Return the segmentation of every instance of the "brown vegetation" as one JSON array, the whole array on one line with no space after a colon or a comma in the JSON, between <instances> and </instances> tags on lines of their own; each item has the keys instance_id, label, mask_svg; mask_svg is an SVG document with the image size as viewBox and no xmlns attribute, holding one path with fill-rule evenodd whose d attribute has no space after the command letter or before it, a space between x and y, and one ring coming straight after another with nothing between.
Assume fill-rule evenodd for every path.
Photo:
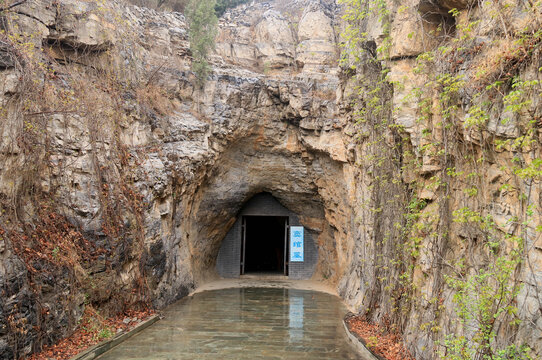
<instances>
[{"instance_id":1,"label":"brown vegetation","mask_svg":"<svg viewBox=\"0 0 542 360\"><path fill-rule=\"evenodd\" d=\"M378 356L388 360L415 360L404 346L401 336L390 326L384 326L375 324L370 322L362 316L353 316L346 319L346 323L350 331L356 335L372 352Z\"/></svg>"},{"instance_id":2,"label":"brown vegetation","mask_svg":"<svg viewBox=\"0 0 542 360\"><path fill-rule=\"evenodd\" d=\"M133 311L127 311L114 317L105 319L98 314L92 307L87 307L82 320L76 331L69 337L62 340L58 343L54 345L44 347L42 351L29 357L28 360L49 360L53 359L57 360L68 359L96 344L118 333L131 330L141 322L147 319L155 313L153 310Z\"/></svg>"}]
</instances>

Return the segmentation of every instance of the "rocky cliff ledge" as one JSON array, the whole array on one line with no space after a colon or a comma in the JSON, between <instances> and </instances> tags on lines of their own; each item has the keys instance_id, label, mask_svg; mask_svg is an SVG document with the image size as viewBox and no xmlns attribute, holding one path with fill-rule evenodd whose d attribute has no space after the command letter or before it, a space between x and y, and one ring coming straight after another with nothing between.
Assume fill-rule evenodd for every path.
<instances>
[{"instance_id":1,"label":"rocky cliff ledge","mask_svg":"<svg viewBox=\"0 0 542 360\"><path fill-rule=\"evenodd\" d=\"M398 6L395 1L361 1L365 16L351 16L352 7L329 0L254 1L226 12L220 21L212 74L202 89L194 85L185 18L179 13L162 13L113 1L99 2L30 0L3 12L0 42L1 125L0 134L0 358L23 356L70 333L89 306L105 315L136 306L164 307L216 275L215 264L220 244L244 203L257 193L268 192L297 215L318 242L318 263L315 278L336 285L343 299L373 320L389 324L402 333L412 353L421 359L444 357L465 338L472 338L491 325L490 348L530 345L533 358L542 355L542 257L540 177L541 110L540 3L411 0ZM341 42L347 46L340 65Z\"/></svg>"}]
</instances>

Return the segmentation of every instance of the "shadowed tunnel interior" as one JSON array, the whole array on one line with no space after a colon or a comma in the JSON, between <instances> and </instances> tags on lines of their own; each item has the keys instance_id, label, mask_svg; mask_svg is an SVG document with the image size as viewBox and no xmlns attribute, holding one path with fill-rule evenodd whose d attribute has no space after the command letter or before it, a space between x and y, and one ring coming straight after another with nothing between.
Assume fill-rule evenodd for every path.
<instances>
[{"instance_id":1,"label":"shadowed tunnel interior","mask_svg":"<svg viewBox=\"0 0 542 360\"><path fill-rule=\"evenodd\" d=\"M283 273L284 269L285 229L287 217L269 216L245 216L246 223L245 256L245 273L256 272L268 272Z\"/></svg>"}]
</instances>

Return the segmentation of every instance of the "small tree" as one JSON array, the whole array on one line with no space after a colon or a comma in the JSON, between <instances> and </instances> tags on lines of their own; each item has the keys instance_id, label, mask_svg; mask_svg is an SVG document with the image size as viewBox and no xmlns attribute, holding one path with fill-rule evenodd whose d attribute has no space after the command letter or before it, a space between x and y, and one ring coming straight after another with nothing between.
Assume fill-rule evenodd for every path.
<instances>
[{"instance_id":1,"label":"small tree","mask_svg":"<svg viewBox=\"0 0 542 360\"><path fill-rule=\"evenodd\" d=\"M211 68L208 62L208 53L213 50L215 45L215 38L217 34L217 26L218 20L215 12L216 0L190 0L186 10L186 15L190 26L189 33L190 47L193 59L192 68L196 75L198 84L202 88L211 70Z\"/></svg>"}]
</instances>

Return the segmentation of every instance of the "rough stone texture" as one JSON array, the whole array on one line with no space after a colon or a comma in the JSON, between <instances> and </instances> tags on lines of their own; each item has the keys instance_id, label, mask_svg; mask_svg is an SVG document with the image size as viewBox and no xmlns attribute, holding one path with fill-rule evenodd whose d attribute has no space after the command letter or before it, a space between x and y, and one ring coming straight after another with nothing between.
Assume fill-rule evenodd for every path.
<instances>
[{"instance_id":1,"label":"rough stone texture","mask_svg":"<svg viewBox=\"0 0 542 360\"><path fill-rule=\"evenodd\" d=\"M112 21L104 20L107 10L97 6L99 5L95 3L75 2L60 2L60 8L57 12L55 22L47 38L47 42L58 42L63 45L76 49L96 51L102 51L108 49L115 41L114 37L115 29Z\"/></svg>"},{"instance_id":2,"label":"rough stone texture","mask_svg":"<svg viewBox=\"0 0 542 360\"><path fill-rule=\"evenodd\" d=\"M337 72L338 49L336 45L337 39L334 26L337 22L337 5L332 1L308 0L302 0L293 2L282 1L272 2L256 2L243 5L224 14L220 21L221 29L218 37L216 53L229 63L238 65L269 74L280 68L285 73L320 73Z\"/></svg>"},{"instance_id":3,"label":"rough stone texture","mask_svg":"<svg viewBox=\"0 0 542 360\"><path fill-rule=\"evenodd\" d=\"M438 30L439 22L434 20L434 8L428 8L424 13L419 10L420 0L410 0L405 2L404 8L397 12L391 27L390 33L392 40L392 46L390 52L390 56L394 59L409 57L415 57L420 54L433 48L438 44L438 38L441 32Z\"/></svg>"},{"instance_id":4,"label":"rough stone texture","mask_svg":"<svg viewBox=\"0 0 542 360\"><path fill-rule=\"evenodd\" d=\"M265 68L281 68L289 66L292 62L294 55L294 38L288 22L279 12L272 10L268 10L263 14L261 19L255 28L255 33L256 57L259 65Z\"/></svg>"},{"instance_id":5,"label":"rough stone texture","mask_svg":"<svg viewBox=\"0 0 542 360\"><path fill-rule=\"evenodd\" d=\"M302 66L304 71L319 71L323 66L335 64L338 57L337 55L336 36L334 28L334 23L333 8L324 6L320 1L312 1L305 8L302 16L299 22L297 36L299 42L296 53L296 61L299 66Z\"/></svg>"},{"instance_id":6,"label":"rough stone texture","mask_svg":"<svg viewBox=\"0 0 542 360\"><path fill-rule=\"evenodd\" d=\"M403 130L401 161L413 158L420 169L402 172L390 156L385 170L401 175L391 195L375 174L374 160L381 154L361 123L356 126L349 103L356 86L338 67L337 28L341 11L334 1L310 0L252 2L227 12L221 19L213 72L203 89L196 88L190 66L186 21L181 13L162 13L109 1L107 11L93 3L70 0L53 7L48 1L32 0L20 7L18 17L12 19L33 44L47 71L35 81L43 91L31 99L45 98L62 107L43 106L37 115L28 113L16 100L32 94L18 70L8 63L0 73L0 96L4 110L0 127L0 198L1 202L0 229L20 233L37 222L38 206L29 194L38 190L85 238L108 253L82 268L92 281L78 288L74 273L61 267L39 278L37 293L9 235L0 232L0 357L29 353L45 342L53 342L73 329L88 301L106 312L121 309L122 294L137 294L141 280L150 287L145 295L157 307L165 306L216 275L216 260L222 242L245 202L261 191L270 193L312 231L319 255L314 278L334 284L346 302L380 321L394 309L390 297L380 290L382 258L400 237L385 240L403 214L407 191L428 202L422 213L429 234L440 225L431 222L438 211L439 195L429 185L443 164L425 148L440 137L439 118L420 124L417 103L408 93L428 80L414 74L415 57L441 40L462 34L426 34L443 23L442 30L452 29L446 12L451 6L462 10L456 20L480 19L481 37L498 37L502 30L486 9L470 8L466 1L410 1L402 11L394 1L389 4L392 39L390 67L394 88L390 96L395 110L390 116ZM484 256L476 230L456 223L449 225L450 238L444 252L426 236L421 239L423 250L413 264L418 307L400 316L408 346L421 358L435 358L434 342L459 329L450 289L442 285L441 265L465 257L471 266ZM510 181L516 155L505 149L480 171L480 201L503 234L518 233L513 220L520 214L518 189L530 194L528 204L540 204L540 184L523 182L510 189L501 187ZM542 354L540 297L542 282L542 247L539 234L527 233L527 258L531 272L524 266L517 278L524 285L517 300L521 322L515 338L530 344L538 355ZM502 124L494 116L486 129L492 137L511 138L519 134L521 118ZM450 181L449 208L463 207L464 184ZM369 39L379 46L385 31L370 17L365 25ZM534 22L514 6L503 15L522 24ZM432 299L438 287L445 307L436 320ZM470 61L476 62L498 50L500 37ZM521 78L541 77L534 63L519 73ZM434 319L441 330L437 335L419 330ZM478 134L465 132L464 139L475 148L479 143ZM532 99L532 114L540 114L540 99ZM538 153L520 155L528 162L540 157ZM118 236L111 235L112 224L121 224ZM533 223L540 224L540 210L536 208ZM474 81L476 76L467 68L464 75ZM27 138L36 139L29 154ZM34 295L46 306L37 308ZM461 94L466 104L473 94ZM17 224L6 214L16 213ZM36 167L33 155L42 161ZM517 24L510 20L509 32Z\"/></svg>"}]
</instances>

